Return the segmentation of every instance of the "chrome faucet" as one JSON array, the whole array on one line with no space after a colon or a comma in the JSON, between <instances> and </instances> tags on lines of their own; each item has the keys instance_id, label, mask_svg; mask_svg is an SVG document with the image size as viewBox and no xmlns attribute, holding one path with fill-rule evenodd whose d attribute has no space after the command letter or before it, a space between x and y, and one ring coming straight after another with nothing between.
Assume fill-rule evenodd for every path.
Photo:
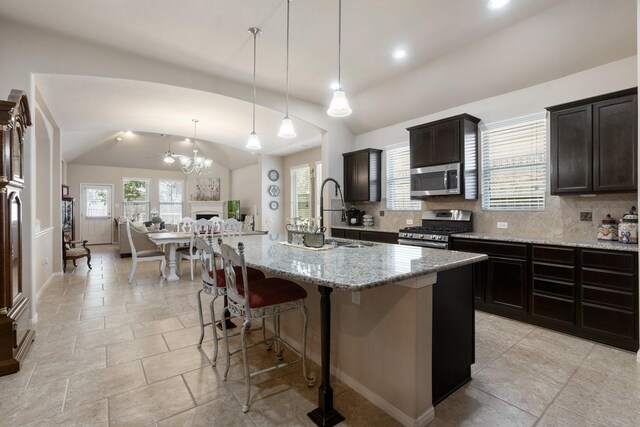
<instances>
[{"instance_id":1,"label":"chrome faucet","mask_svg":"<svg viewBox=\"0 0 640 427\"><path fill-rule=\"evenodd\" d=\"M320 216L321 214L320 223L320 227L324 227L324 212L329 211L342 211L341 220L342 222L346 222L346 210L343 196L340 185L335 179L331 178L326 178L322 183L320 191ZM330 181L334 182L335 186L335 194L336 196L340 195L341 205L341 209L324 209L324 203L323 192L324 186Z\"/></svg>"}]
</instances>

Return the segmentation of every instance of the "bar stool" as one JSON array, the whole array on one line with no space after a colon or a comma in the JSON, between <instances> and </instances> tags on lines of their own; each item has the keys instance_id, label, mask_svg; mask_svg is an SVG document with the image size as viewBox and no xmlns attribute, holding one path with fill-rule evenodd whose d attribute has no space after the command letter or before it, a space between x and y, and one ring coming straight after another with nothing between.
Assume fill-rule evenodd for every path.
<instances>
[{"instance_id":1,"label":"bar stool","mask_svg":"<svg viewBox=\"0 0 640 427\"><path fill-rule=\"evenodd\" d=\"M205 328L211 325L214 338L214 352L211 364L215 366L218 352L218 341L224 338L218 336L216 329L216 318L214 308L215 301L218 297L226 295L226 284L222 268L216 269L216 257L220 257L220 250L217 242L212 239L211 234L206 234L199 236L195 239L195 247L201 263L202 288L198 290L197 297L199 318L201 333L197 348L200 348L204 338ZM201 295L203 292L213 296L209 306L211 318L211 322L205 323L203 313ZM259 269L248 268L247 270L249 281L265 279L265 275ZM211 222L207 220L199 220L193 225L197 228L204 224L201 221ZM262 326L264 338L265 333L264 321ZM222 323L225 324L224 314L222 317Z\"/></svg>"},{"instance_id":2,"label":"bar stool","mask_svg":"<svg viewBox=\"0 0 640 427\"><path fill-rule=\"evenodd\" d=\"M242 350L246 387L246 397L241 411L246 413L249 407L251 384L251 378L260 374L288 366L301 361L303 366L303 376L309 387L315 385L315 375L307 376L306 349L306 342L308 315L304 302L308 293L299 285L291 281L276 277L253 281L249 279L244 254L244 243L238 243L238 251L226 244L219 239L219 243L227 286L228 309L234 315L244 320L240 333L241 339L241 349L230 350L226 326L223 321L223 334L227 353L225 370L221 381L226 381L230 365L230 356ZM250 373L247 349L267 342L266 337L260 342L247 346L246 339L246 332L252 320L263 319L274 317L274 336L268 339L275 342L277 358L281 359L280 343L285 345L300 357L290 362L280 363L274 366ZM303 327L302 348L299 352L280 337L279 325L280 315L299 308L303 316Z\"/></svg>"}]
</instances>

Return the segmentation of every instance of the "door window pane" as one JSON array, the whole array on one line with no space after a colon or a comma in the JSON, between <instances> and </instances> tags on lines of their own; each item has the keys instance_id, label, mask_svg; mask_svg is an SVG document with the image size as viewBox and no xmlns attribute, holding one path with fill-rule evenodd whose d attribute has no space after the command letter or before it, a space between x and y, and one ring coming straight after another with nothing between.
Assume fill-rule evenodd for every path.
<instances>
[{"instance_id":1,"label":"door window pane","mask_svg":"<svg viewBox=\"0 0 640 427\"><path fill-rule=\"evenodd\" d=\"M86 188L86 208L85 217L89 218L104 217L109 216L108 203L108 195L106 190L99 188Z\"/></svg>"}]
</instances>

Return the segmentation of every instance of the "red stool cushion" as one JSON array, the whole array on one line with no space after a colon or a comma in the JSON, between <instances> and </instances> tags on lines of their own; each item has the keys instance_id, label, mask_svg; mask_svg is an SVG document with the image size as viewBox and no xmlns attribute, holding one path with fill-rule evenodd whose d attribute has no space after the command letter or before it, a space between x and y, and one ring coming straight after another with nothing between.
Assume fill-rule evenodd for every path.
<instances>
[{"instance_id":1,"label":"red stool cushion","mask_svg":"<svg viewBox=\"0 0 640 427\"><path fill-rule=\"evenodd\" d=\"M251 282L264 279L265 277L264 273L260 270L251 267L247 267L247 279ZM226 281L224 271L223 269L216 269L217 283L217 287L226 287ZM236 274L236 283L239 288L241 288L243 284L242 281L242 274L241 267L237 266L234 266L234 270ZM210 272L210 277L214 273Z\"/></svg>"},{"instance_id":2,"label":"red stool cushion","mask_svg":"<svg viewBox=\"0 0 640 427\"><path fill-rule=\"evenodd\" d=\"M307 298L307 291L299 285L286 279L273 277L250 282L250 296L249 300L251 308L259 308L298 300ZM240 290L238 291L242 294L245 294Z\"/></svg>"}]
</instances>

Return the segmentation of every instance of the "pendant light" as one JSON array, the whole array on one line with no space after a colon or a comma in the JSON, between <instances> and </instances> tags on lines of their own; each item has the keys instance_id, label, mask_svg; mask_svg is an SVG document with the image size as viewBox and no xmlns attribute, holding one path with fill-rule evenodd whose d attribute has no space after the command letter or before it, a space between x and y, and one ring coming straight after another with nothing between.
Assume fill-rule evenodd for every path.
<instances>
[{"instance_id":1,"label":"pendant light","mask_svg":"<svg viewBox=\"0 0 640 427\"><path fill-rule=\"evenodd\" d=\"M333 97L328 110L327 109L327 114L332 117L345 117L351 114L352 112L344 91L341 85L341 10L342 12L341 4L342 0L339 0L339 23L338 46L338 87L333 94Z\"/></svg>"},{"instance_id":2,"label":"pendant light","mask_svg":"<svg viewBox=\"0 0 640 427\"><path fill-rule=\"evenodd\" d=\"M258 150L262 149L258 136L255 131L255 119L256 115L255 111L256 103L256 42L257 36L261 34L261 30L256 27L249 28L249 32L253 35L254 43L253 60L254 64L253 69L253 126L252 131L246 143L245 148L249 150Z\"/></svg>"},{"instance_id":3,"label":"pendant light","mask_svg":"<svg viewBox=\"0 0 640 427\"><path fill-rule=\"evenodd\" d=\"M289 62L290 18L290 4L291 0L286 0L287 2L286 37L286 102L285 115L282 121L278 134L279 137L286 138L293 138L297 136L291 120L288 115L289 99Z\"/></svg>"}]
</instances>

